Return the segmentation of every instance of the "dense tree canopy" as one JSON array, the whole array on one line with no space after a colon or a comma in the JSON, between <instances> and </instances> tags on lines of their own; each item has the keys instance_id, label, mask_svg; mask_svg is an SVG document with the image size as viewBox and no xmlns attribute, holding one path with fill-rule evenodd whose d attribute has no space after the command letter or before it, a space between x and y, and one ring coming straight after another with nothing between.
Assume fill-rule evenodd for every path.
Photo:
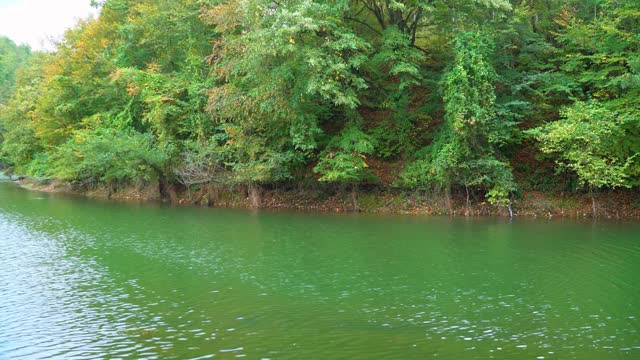
<instances>
[{"instance_id":1,"label":"dense tree canopy","mask_svg":"<svg viewBox=\"0 0 640 360\"><path fill-rule=\"evenodd\" d=\"M399 189L471 194L497 204L507 204L527 180L514 177L514 155L523 151L551 161L587 188L636 187L640 180L640 5L634 1L598 0L477 0L464 2L445 0L221 0L107 0L94 3L102 8L97 18L79 22L57 45L56 52L32 55L29 49L0 38L0 161L17 172L36 177L63 179L86 186L113 186L159 181L164 187L215 184L246 186L259 201L260 187L284 183L302 183L335 188L382 185L382 163L398 164L403 170L384 183Z\"/></svg>"},{"instance_id":2,"label":"dense tree canopy","mask_svg":"<svg viewBox=\"0 0 640 360\"><path fill-rule=\"evenodd\" d=\"M5 103L14 91L14 86L16 73L19 68L25 65L32 54L31 49L27 46L18 46L8 38L0 36L0 104Z\"/></svg>"}]
</instances>

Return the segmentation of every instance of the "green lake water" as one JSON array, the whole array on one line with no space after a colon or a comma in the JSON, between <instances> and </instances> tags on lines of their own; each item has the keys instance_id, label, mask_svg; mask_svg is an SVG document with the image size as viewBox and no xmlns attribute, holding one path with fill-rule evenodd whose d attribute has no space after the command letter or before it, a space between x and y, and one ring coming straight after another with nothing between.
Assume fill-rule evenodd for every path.
<instances>
[{"instance_id":1,"label":"green lake water","mask_svg":"<svg viewBox=\"0 0 640 360\"><path fill-rule=\"evenodd\" d=\"M173 359L201 358L232 359L640 359L640 225L623 223L579 223L571 221L549 221L362 215L340 215L219 209L175 208L150 204L117 203L28 192L8 182L0 183L0 359L90 359L94 358Z\"/></svg>"}]
</instances>

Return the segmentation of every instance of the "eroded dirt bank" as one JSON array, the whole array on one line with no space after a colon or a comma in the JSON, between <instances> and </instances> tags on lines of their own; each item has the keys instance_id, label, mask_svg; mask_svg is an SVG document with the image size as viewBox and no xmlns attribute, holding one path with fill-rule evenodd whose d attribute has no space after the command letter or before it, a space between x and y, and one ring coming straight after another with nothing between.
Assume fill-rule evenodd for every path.
<instances>
[{"instance_id":1,"label":"eroded dirt bank","mask_svg":"<svg viewBox=\"0 0 640 360\"><path fill-rule=\"evenodd\" d=\"M399 191L362 190L357 195L357 210L354 205L352 192L346 191L271 189L261 189L259 196L260 208L289 209L329 212L348 212L357 211L373 213L474 216L509 216L508 208L495 206L483 201L473 201L468 205L465 197L462 193L452 197L449 205L442 196L430 196L422 194ZM65 193L121 201L163 201L178 206L198 206L251 208L255 199L245 187L221 187L190 190L171 189L167 194L161 194L157 184L117 189L98 188L94 189L83 189L74 187L67 183L57 181L42 183L23 178L19 183L22 187L30 190L57 193ZM513 215L517 217L570 218L594 218L592 197L585 193L560 193L524 192L512 202ZM640 194L630 191L612 191L595 194L597 218L624 220L640 220Z\"/></svg>"}]
</instances>

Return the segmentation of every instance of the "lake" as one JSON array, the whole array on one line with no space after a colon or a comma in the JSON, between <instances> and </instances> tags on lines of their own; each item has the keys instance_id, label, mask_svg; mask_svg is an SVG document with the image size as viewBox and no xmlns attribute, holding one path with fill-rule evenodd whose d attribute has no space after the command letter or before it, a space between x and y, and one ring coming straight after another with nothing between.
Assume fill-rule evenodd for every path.
<instances>
[{"instance_id":1,"label":"lake","mask_svg":"<svg viewBox=\"0 0 640 360\"><path fill-rule=\"evenodd\" d=\"M9 182L0 182L0 359L89 359L93 358L204 359L640 359L640 225L632 223L603 223L465 218L332 214L171 207L153 204L111 202L26 191Z\"/></svg>"}]
</instances>

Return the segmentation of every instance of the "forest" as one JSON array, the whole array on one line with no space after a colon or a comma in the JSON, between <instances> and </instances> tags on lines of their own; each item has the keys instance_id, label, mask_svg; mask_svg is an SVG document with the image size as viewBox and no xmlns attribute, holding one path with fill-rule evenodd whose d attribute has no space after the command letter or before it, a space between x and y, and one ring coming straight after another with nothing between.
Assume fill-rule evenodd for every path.
<instances>
[{"instance_id":1,"label":"forest","mask_svg":"<svg viewBox=\"0 0 640 360\"><path fill-rule=\"evenodd\" d=\"M355 205L361 192L384 191L430 194L507 206L525 191L591 193L621 189L637 190L640 180L640 2L622 0L107 0L92 2L101 9L98 17L81 21L60 39L54 52L36 52L0 37L0 164L15 173L36 179L65 181L76 187L117 189L154 184L167 199L176 191L242 189L258 208L263 190L272 188L337 192L352 196Z\"/></svg>"}]
</instances>

